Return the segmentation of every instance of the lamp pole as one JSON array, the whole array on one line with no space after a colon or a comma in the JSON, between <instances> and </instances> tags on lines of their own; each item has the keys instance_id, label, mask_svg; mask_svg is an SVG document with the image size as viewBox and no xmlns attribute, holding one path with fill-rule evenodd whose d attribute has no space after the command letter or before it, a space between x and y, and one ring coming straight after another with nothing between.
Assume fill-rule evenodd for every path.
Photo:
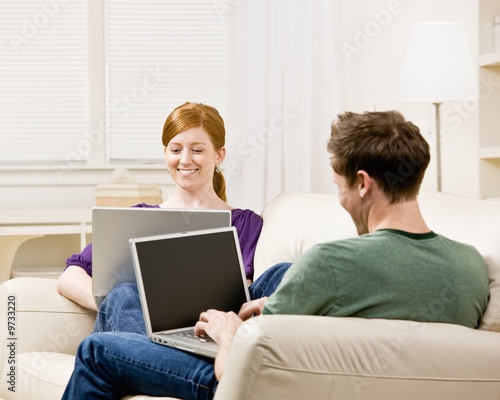
<instances>
[{"instance_id":1,"label":"lamp pole","mask_svg":"<svg viewBox=\"0 0 500 400\"><path fill-rule=\"evenodd\" d=\"M440 107L442 103L438 102L433 103L435 107L436 123L436 150L437 172L437 191L440 192L442 188L441 183L441 143L440 120Z\"/></svg>"}]
</instances>

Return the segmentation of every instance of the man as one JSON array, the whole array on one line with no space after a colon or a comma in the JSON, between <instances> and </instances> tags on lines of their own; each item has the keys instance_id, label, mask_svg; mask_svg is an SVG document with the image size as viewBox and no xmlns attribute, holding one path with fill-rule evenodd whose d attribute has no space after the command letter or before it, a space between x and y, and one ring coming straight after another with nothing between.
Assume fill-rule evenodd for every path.
<instances>
[{"instance_id":1,"label":"man","mask_svg":"<svg viewBox=\"0 0 500 400\"><path fill-rule=\"evenodd\" d=\"M332 133L328 145L340 202L352 217L360 237L318 245L305 252L289 269L273 295L243 305L238 315L214 310L203 312L196 326L197 333L208 333L221 347L214 364L208 360L180 351L156 345L143 336L124 333L108 333L92 335L83 341L78 351L74 372L63 398L114 399L132 393L179 397L185 399L211 399L222 374L234 334L244 320L255 314L300 314L399 319L452 323L476 327L487 304L489 291L486 267L479 253L470 246L452 241L431 231L423 220L417 201L418 192L430 158L428 145L416 126L405 120L398 112L343 113L332 126ZM428 312L424 305L442 297L443 289L451 281L454 285L454 301L444 302L441 313Z\"/></svg>"}]
</instances>

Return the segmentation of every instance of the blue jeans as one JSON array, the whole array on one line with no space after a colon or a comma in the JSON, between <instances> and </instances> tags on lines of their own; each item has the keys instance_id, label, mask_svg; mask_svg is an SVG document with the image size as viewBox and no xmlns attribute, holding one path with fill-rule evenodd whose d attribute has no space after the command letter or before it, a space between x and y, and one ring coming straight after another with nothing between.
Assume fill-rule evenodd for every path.
<instances>
[{"instance_id":1,"label":"blue jeans","mask_svg":"<svg viewBox=\"0 0 500 400\"><path fill-rule=\"evenodd\" d=\"M217 385L217 381L214 374L213 360L154 343L146 335L127 332L93 333L82 341L76 354L75 367L62 399L74 400L79 399L120 399L127 395L140 393L155 396L169 396L184 399L212 399Z\"/></svg>"},{"instance_id":2,"label":"blue jeans","mask_svg":"<svg viewBox=\"0 0 500 400\"><path fill-rule=\"evenodd\" d=\"M101 305L93 334L84 339L78 348L74 370L62 399L119 399L126 395L139 393L155 396L168 396L186 399L212 399L218 383L214 375L213 360L172 348L156 344L145 335L145 329L136 286L129 284L119 286L109 295ZM256 299L273 293L290 264L282 263L271 267L249 287L251 298ZM102 332L107 329L112 331ZM122 329L126 331L116 331Z\"/></svg>"},{"instance_id":3,"label":"blue jeans","mask_svg":"<svg viewBox=\"0 0 500 400\"><path fill-rule=\"evenodd\" d=\"M139 292L136 284L128 283L124 283L115 288L105 299L99 308L94 327L93 333L104 332L128 332L146 335L146 329L140 302Z\"/></svg>"}]
</instances>

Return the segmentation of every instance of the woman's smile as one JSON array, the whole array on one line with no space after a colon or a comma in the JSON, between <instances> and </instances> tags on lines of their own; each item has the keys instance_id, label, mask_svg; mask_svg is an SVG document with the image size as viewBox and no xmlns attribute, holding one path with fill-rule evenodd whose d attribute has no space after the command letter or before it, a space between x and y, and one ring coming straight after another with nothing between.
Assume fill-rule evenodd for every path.
<instances>
[{"instance_id":1,"label":"woman's smile","mask_svg":"<svg viewBox=\"0 0 500 400\"><path fill-rule=\"evenodd\" d=\"M176 170L178 171L180 175L185 176L190 176L197 172L199 170L197 169L180 169L180 168Z\"/></svg>"}]
</instances>

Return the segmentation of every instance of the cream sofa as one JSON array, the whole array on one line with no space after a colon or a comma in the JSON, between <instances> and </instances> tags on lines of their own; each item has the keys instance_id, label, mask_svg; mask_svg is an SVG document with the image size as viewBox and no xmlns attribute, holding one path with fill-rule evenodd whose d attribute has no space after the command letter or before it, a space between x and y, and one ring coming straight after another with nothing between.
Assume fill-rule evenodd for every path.
<instances>
[{"instance_id":1,"label":"cream sofa","mask_svg":"<svg viewBox=\"0 0 500 400\"><path fill-rule=\"evenodd\" d=\"M490 276L491 298L480 328L476 330L454 325L391 320L302 316L269 316L253 318L238 330L232 346L225 372L216 394L216 400L310 399L496 399L500 398L500 261L500 202L476 201L442 194L424 193L419 197L422 211L430 227L436 232L476 246L486 260ZM11 399L58 400L71 373L76 348L83 337L92 330L94 315L57 294L54 280L20 278L5 282L0 287L2 301L0 344L2 372L0 382L0 398ZM339 205L336 196L293 193L285 193L278 197L263 210L264 225L257 249L255 261L257 276L274 263L294 260L305 250L315 243L355 236L356 232L349 216ZM8 296L15 296L16 309L14 341L9 339L5 321ZM10 343L15 342L14 352L17 357L15 367L16 393L8 392ZM441 303L434 302L427 306L438 311ZM126 399L152 399L146 396L134 396Z\"/></svg>"}]
</instances>

